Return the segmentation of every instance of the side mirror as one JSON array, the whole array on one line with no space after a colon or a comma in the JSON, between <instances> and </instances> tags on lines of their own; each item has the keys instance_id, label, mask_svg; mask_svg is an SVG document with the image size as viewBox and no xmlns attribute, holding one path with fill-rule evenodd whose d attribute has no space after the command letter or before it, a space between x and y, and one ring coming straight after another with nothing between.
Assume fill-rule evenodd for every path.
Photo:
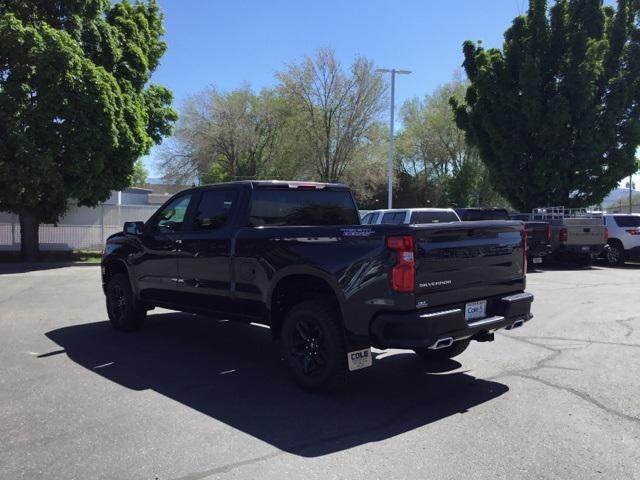
<instances>
[{"instance_id":1,"label":"side mirror","mask_svg":"<svg viewBox=\"0 0 640 480\"><path fill-rule=\"evenodd\" d=\"M135 222L125 222L124 225L123 230L125 234L140 236L143 234L144 222L139 221Z\"/></svg>"}]
</instances>

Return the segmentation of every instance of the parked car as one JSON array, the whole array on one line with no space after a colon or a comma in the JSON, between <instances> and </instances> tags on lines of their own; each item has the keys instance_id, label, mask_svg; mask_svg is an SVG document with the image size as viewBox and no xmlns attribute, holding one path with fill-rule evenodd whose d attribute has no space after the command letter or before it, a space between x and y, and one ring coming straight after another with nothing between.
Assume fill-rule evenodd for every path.
<instances>
[{"instance_id":1,"label":"parked car","mask_svg":"<svg viewBox=\"0 0 640 480\"><path fill-rule=\"evenodd\" d=\"M525 291L526 275L524 232L521 222L476 222L471 226L462 222L418 225L360 225L353 195L345 185L333 184L257 181L245 181L199 187L180 192L164 204L147 222L125 222L124 231L108 238L102 260L102 279L109 319L115 330L131 331L142 327L148 310L160 307L268 325L281 347L282 355L295 380L305 389L324 390L344 383L350 371L372 366L371 347L412 349L427 361L441 360L461 354L472 341L492 341L496 330L520 327L531 318L530 307L534 297Z\"/></svg>"},{"instance_id":2,"label":"parked car","mask_svg":"<svg viewBox=\"0 0 640 480\"><path fill-rule=\"evenodd\" d=\"M561 207L543 207L534 209L530 219L548 222L551 227L551 242L554 257L560 260L569 260L585 266L591 265L593 259L601 255L604 247L607 243L608 232L599 215L595 215L582 209L568 209Z\"/></svg>"},{"instance_id":3,"label":"parked car","mask_svg":"<svg viewBox=\"0 0 640 480\"><path fill-rule=\"evenodd\" d=\"M407 208L405 209L386 209L370 211L362 218L362 223L370 225L385 224L418 224L437 223L458 222L460 219L453 209L439 208Z\"/></svg>"},{"instance_id":4,"label":"parked car","mask_svg":"<svg viewBox=\"0 0 640 480\"><path fill-rule=\"evenodd\" d=\"M552 254L552 244L551 246L552 230L550 224L547 222L531 220L531 214L521 213L514 213L509 215L510 220L519 220L524 222L525 228L527 235L528 259L530 265L539 265Z\"/></svg>"},{"instance_id":5,"label":"parked car","mask_svg":"<svg viewBox=\"0 0 640 480\"><path fill-rule=\"evenodd\" d=\"M603 214L603 222L608 230L608 235L607 248L604 256L608 263L612 265L623 265L627 260L640 258L640 215L634 214Z\"/></svg>"}]
</instances>

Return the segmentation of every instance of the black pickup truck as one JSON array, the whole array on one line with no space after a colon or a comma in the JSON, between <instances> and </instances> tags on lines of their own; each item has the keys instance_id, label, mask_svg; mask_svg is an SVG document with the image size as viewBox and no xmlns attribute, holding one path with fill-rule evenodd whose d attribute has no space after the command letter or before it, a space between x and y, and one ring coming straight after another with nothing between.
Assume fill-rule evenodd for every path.
<instances>
[{"instance_id":1,"label":"black pickup truck","mask_svg":"<svg viewBox=\"0 0 640 480\"><path fill-rule=\"evenodd\" d=\"M529 214L510 214L506 209L502 208L475 207L473 208L457 208L456 212L460 217L462 221L497 220L518 220L524 222L524 228L527 235L527 256L529 265L538 265L542 263L545 258L552 254L551 235L551 229L548 222L538 221L531 221Z\"/></svg>"},{"instance_id":2,"label":"black pickup truck","mask_svg":"<svg viewBox=\"0 0 640 480\"><path fill-rule=\"evenodd\" d=\"M472 340L491 341L495 330L517 328L530 319L531 294L525 293L526 271L523 227L521 222L462 222L421 225L360 225L356 204L350 191L345 185L270 181L246 181L199 187L180 192L164 204L147 222L126 222L123 231L108 238L102 260L102 279L109 319L115 329L130 331L142 327L147 311L157 306L218 317L268 325L296 382L308 390L326 390L346 381L349 371L372 366L371 347L413 349L425 360L441 360L460 354Z\"/></svg>"},{"instance_id":3,"label":"black pickup truck","mask_svg":"<svg viewBox=\"0 0 640 480\"><path fill-rule=\"evenodd\" d=\"M553 252L552 245L552 230L551 226L548 222L542 221L531 220L530 215L521 213L510 214L508 218L512 220L519 220L524 222L527 240L529 265L538 265L543 263L543 261L551 256Z\"/></svg>"}]
</instances>

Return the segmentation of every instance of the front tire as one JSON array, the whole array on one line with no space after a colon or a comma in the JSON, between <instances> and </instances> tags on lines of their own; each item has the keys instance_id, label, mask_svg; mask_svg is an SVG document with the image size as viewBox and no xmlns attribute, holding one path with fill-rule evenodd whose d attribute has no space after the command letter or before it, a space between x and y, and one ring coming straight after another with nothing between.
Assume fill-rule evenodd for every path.
<instances>
[{"instance_id":1,"label":"front tire","mask_svg":"<svg viewBox=\"0 0 640 480\"><path fill-rule=\"evenodd\" d=\"M143 326L146 316L146 310L142 304L136 299L131 288L128 277L123 273L117 273L111 277L107 284L106 291L106 304L109 320L114 329L122 331L133 331L139 329Z\"/></svg>"},{"instance_id":2,"label":"front tire","mask_svg":"<svg viewBox=\"0 0 640 480\"><path fill-rule=\"evenodd\" d=\"M348 372L346 349L344 334L336 308L327 301L312 300L303 302L293 307L287 314L283 323L281 335L282 355L296 383L306 390L316 392L329 391L342 386L346 383Z\"/></svg>"},{"instance_id":3,"label":"front tire","mask_svg":"<svg viewBox=\"0 0 640 480\"><path fill-rule=\"evenodd\" d=\"M454 342L451 346L435 350L427 348L426 347L414 349L415 353L424 360L430 362L434 362L443 361L454 358L464 352L470 344L470 339Z\"/></svg>"}]
</instances>

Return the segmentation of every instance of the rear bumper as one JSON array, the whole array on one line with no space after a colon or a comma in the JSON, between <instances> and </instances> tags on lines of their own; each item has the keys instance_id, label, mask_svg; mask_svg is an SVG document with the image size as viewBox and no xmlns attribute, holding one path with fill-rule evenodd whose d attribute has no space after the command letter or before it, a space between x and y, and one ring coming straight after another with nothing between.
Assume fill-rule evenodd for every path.
<instances>
[{"instance_id":1,"label":"rear bumper","mask_svg":"<svg viewBox=\"0 0 640 480\"><path fill-rule=\"evenodd\" d=\"M562 255L575 256L587 256L596 257L600 256L604 247L604 244L600 244L596 245L588 245L584 246L578 245L560 245L558 249L558 253Z\"/></svg>"},{"instance_id":2,"label":"rear bumper","mask_svg":"<svg viewBox=\"0 0 640 480\"><path fill-rule=\"evenodd\" d=\"M404 313L382 313L375 317L370 326L370 333L373 346L380 348L403 348L408 349L432 346L441 339L451 337L454 341L475 337L501 329L513 327L514 323L521 324L533 318L530 310L534 295L524 292L512 295L487 298L487 312L488 317L467 322L464 315L465 303L439 307L435 309L427 309Z\"/></svg>"}]
</instances>

